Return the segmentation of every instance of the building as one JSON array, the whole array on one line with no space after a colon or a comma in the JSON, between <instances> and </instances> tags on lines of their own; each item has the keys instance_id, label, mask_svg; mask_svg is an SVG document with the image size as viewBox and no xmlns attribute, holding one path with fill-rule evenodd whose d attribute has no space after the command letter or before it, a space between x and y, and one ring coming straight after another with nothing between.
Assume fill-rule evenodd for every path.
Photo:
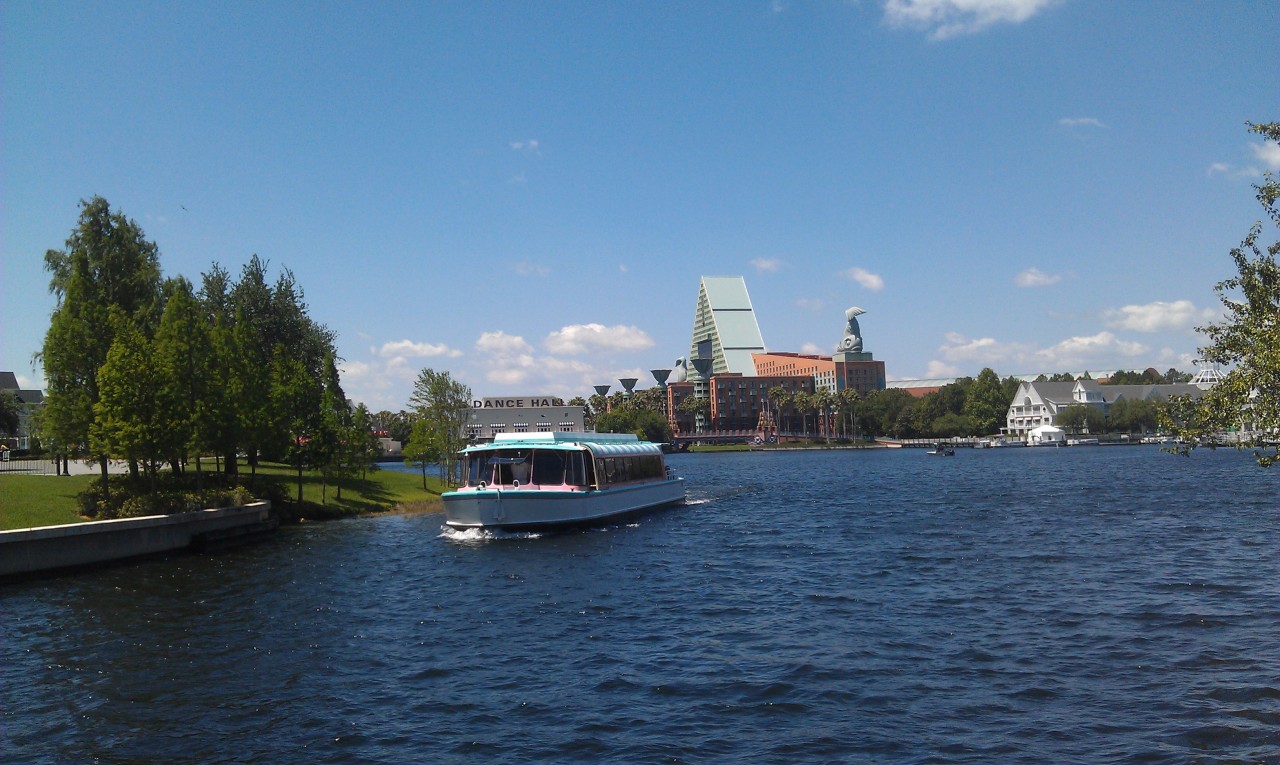
<instances>
[{"instance_id":1,"label":"building","mask_svg":"<svg viewBox=\"0 0 1280 765\"><path fill-rule=\"evenodd\" d=\"M15 432L6 434L6 438L0 438L0 443L10 449L30 449L34 430L34 418L44 405L44 393L39 390L20 389L15 373L0 371L0 392L13 395L18 403L18 426Z\"/></svg>"},{"instance_id":2,"label":"building","mask_svg":"<svg viewBox=\"0 0 1280 765\"><path fill-rule=\"evenodd\" d=\"M1203 395L1204 389L1196 384L1101 385L1090 378L1064 382L1021 382L1008 410L1004 433L1024 439L1032 430L1045 425L1053 425L1058 413L1071 406L1083 405L1097 408L1105 417L1113 404L1121 400L1141 400L1164 401L1173 396L1187 396L1195 399Z\"/></svg>"},{"instance_id":3,"label":"building","mask_svg":"<svg viewBox=\"0 0 1280 765\"><path fill-rule=\"evenodd\" d=\"M760 435L774 432L787 412L775 412L775 402L769 400L769 391L780 388L788 394L827 392L836 394L849 389L863 395L886 388L885 365L864 349L857 317L865 312L859 307L846 310L844 333L832 356L766 351L742 277L702 277L691 343L691 364L677 359L677 376L666 386L668 419L676 436L700 434L712 431L721 434L753 431ZM707 398L709 403L702 412L682 411L682 403L693 397ZM687 376L680 375L680 367L687 367Z\"/></svg>"},{"instance_id":4,"label":"building","mask_svg":"<svg viewBox=\"0 0 1280 765\"><path fill-rule=\"evenodd\" d=\"M781 353L752 354L757 376L797 375L813 377L816 390L826 390L833 393L852 388L862 395L885 389L887 385L884 362L871 359L849 361L813 354Z\"/></svg>"},{"instance_id":5,"label":"building","mask_svg":"<svg viewBox=\"0 0 1280 765\"><path fill-rule=\"evenodd\" d=\"M765 346L743 277L739 276L703 276L700 281L686 380L694 383L701 394L703 385L715 374L735 373L743 375L756 375L752 354L765 352Z\"/></svg>"},{"instance_id":6,"label":"building","mask_svg":"<svg viewBox=\"0 0 1280 765\"><path fill-rule=\"evenodd\" d=\"M578 432L585 430L585 412L583 407L566 405L561 399L549 396L526 396L485 397L473 401L466 428L468 438L473 442L492 441L497 433Z\"/></svg>"}]
</instances>

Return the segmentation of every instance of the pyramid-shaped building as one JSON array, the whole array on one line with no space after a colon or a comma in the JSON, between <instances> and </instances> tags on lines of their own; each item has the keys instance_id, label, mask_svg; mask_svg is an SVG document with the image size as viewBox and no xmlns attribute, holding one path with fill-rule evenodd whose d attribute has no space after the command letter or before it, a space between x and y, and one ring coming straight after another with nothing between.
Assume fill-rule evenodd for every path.
<instances>
[{"instance_id":1,"label":"pyramid-shaped building","mask_svg":"<svg viewBox=\"0 0 1280 765\"><path fill-rule=\"evenodd\" d=\"M752 353L765 353L765 347L743 276L702 276L700 283L688 367L688 381L705 384L706 380L697 367L707 367L706 359L710 359L708 375L735 373L751 376L756 374Z\"/></svg>"}]
</instances>

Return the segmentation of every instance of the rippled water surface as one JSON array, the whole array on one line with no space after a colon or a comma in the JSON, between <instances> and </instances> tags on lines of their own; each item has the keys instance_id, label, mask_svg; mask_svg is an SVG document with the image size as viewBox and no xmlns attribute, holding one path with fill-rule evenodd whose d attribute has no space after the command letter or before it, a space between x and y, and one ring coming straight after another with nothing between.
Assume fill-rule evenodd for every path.
<instances>
[{"instance_id":1,"label":"rippled water surface","mask_svg":"<svg viewBox=\"0 0 1280 765\"><path fill-rule=\"evenodd\" d=\"M1225 450L1178 459L1146 447L1081 447L1062 450L963 450L955 458L931 458L918 451L677 455L670 462L688 479L692 504L612 528L554 536L490 538L441 534L441 515L379 517L283 529L272 541L215 555L179 557L0 588L0 762L205 763L608 762L1280 762L1280 525L1277 470L1258 469L1247 455Z\"/></svg>"}]
</instances>

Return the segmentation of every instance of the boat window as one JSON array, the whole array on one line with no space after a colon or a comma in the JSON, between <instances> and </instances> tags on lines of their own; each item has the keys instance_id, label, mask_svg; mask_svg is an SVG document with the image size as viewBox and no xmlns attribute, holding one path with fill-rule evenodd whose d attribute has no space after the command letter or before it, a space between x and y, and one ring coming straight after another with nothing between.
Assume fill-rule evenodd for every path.
<instances>
[{"instance_id":1,"label":"boat window","mask_svg":"<svg viewBox=\"0 0 1280 765\"><path fill-rule=\"evenodd\" d=\"M488 464L487 459L487 455L474 453L467 456L467 485L476 486L482 481L488 482L491 478L491 471L487 470Z\"/></svg>"},{"instance_id":2,"label":"boat window","mask_svg":"<svg viewBox=\"0 0 1280 765\"><path fill-rule=\"evenodd\" d=\"M492 483L502 485L509 485L516 481L525 484L529 483L531 466L529 450L502 450L495 452L491 452L487 462L492 468Z\"/></svg>"},{"instance_id":3,"label":"boat window","mask_svg":"<svg viewBox=\"0 0 1280 765\"><path fill-rule=\"evenodd\" d=\"M533 464L532 483L542 485L556 485L565 483L565 462L561 452L552 450L535 450L533 454Z\"/></svg>"}]
</instances>

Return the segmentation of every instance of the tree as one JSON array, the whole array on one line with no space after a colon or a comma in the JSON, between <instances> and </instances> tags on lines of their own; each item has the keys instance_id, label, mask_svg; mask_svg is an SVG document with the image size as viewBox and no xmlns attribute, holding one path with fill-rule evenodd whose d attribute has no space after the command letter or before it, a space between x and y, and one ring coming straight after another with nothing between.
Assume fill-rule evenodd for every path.
<instances>
[{"instance_id":1,"label":"tree","mask_svg":"<svg viewBox=\"0 0 1280 765\"><path fill-rule=\"evenodd\" d=\"M1152 401L1144 399L1126 399L1122 398L1111 404L1107 416L1107 428L1113 432L1136 433L1146 433L1155 430L1158 423L1157 407Z\"/></svg>"},{"instance_id":2,"label":"tree","mask_svg":"<svg viewBox=\"0 0 1280 765\"><path fill-rule=\"evenodd\" d=\"M465 428L470 414L472 397L470 388L460 382L453 380L448 372L438 372L426 367L421 371L409 400L419 420L425 420L440 450L441 463L448 481L455 485L461 482L460 464L457 459L457 454L467 443Z\"/></svg>"},{"instance_id":3,"label":"tree","mask_svg":"<svg viewBox=\"0 0 1280 765\"><path fill-rule=\"evenodd\" d=\"M427 465L433 463L441 464L442 450L439 437L432 424L424 418L414 421L409 438L403 448L406 464L415 464L420 468L423 482L423 489L427 491Z\"/></svg>"},{"instance_id":4,"label":"tree","mask_svg":"<svg viewBox=\"0 0 1280 765\"><path fill-rule=\"evenodd\" d=\"M931 434L942 437L955 437L973 435L977 429L977 422L971 416L947 412L931 423Z\"/></svg>"},{"instance_id":5,"label":"tree","mask_svg":"<svg viewBox=\"0 0 1280 765\"><path fill-rule=\"evenodd\" d=\"M331 480L335 482L347 472L345 441L349 436L351 413L341 387L334 356L330 354L325 360L321 386L320 406L316 416L309 446L312 465L321 471L322 504L327 504L327 487ZM337 498L341 500L341 484L337 482Z\"/></svg>"},{"instance_id":6,"label":"tree","mask_svg":"<svg viewBox=\"0 0 1280 765\"><path fill-rule=\"evenodd\" d=\"M142 463L152 494L155 490L155 474L158 460L170 453L175 435L164 412L165 380L152 343L121 310L112 310L112 320L115 325L115 339L98 374L99 400L93 405L94 417L89 433L91 450L98 455Z\"/></svg>"},{"instance_id":7,"label":"tree","mask_svg":"<svg viewBox=\"0 0 1280 765\"><path fill-rule=\"evenodd\" d=\"M20 420L21 405L15 393L11 391L0 391L0 431L10 436L18 431Z\"/></svg>"},{"instance_id":8,"label":"tree","mask_svg":"<svg viewBox=\"0 0 1280 765\"><path fill-rule=\"evenodd\" d=\"M302 362L280 346L272 361L270 390L272 421L271 434L286 443L285 454L296 468L297 482L297 502L303 500L303 470L310 460L312 438L315 432L323 388Z\"/></svg>"},{"instance_id":9,"label":"tree","mask_svg":"<svg viewBox=\"0 0 1280 765\"><path fill-rule=\"evenodd\" d=\"M984 368L969 388L963 404L963 412L974 420L977 434L994 434L999 432L1001 425L1005 422L1012 396L1006 397L998 375L989 368Z\"/></svg>"},{"instance_id":10,"label":"tree","mask_svg":"<svg viewBox=\"0 0 1280 765\"><path fill-rule=\"evenodd\" d=\"M767 393L767 398L770 404L772 412L772 416L775 427L781 428L783 432L789 431L789 427L783 427L782 421L784 413L788 413L793 403L793 397L783 386L776 386L769 389Z\"/></svg>"},{"instance_id":11,"label":"tree","mask_svg":"<svg viewBox=\"0 0 1280 765\"><path fill-rule=\"evenodd\" d=\"M189 282L180 277L165 285L169 294L155 339L154 349L162 386L160 393L161 412L170 435L168 439L176 471L180 466L180 461L193 451L197 452L211 442L216 423L210 420L215 415L204 407L211 397L210 385L213 368L213 351L209 328L202 315ZM197 482L202 490L202 475L197 458Z\"/></svg>"},{"instance_id":12,"label":"tree","mask_svg":"<svg viewBox=\"0 0 1280 765\"><path fill-rule=\"evenodd\" d=\"M367 472L378 469L376 459L381 452L378 439L372 431L372 417L364 403L358 405L352 414L347 436L344 442L345 447L344 456L348 471L352 474L359 473L363 481Z\"/></svg>"},{"instance_id":13,"label":"tree","mask_svg":"<svg viewBox=\"0 0 1280 765\"><path fill-rule=\"evenodd\" d=\"M1097 407L1081 404L1074 404L1059 411L1054 420L1055 425L1064 429L1077 433L1081 432L1094 433L1104 432L1106 425L1105 414Z\"/></svg>"},{"instance_id":14,"label":"tree","mask_svg":"<svg viewBox=\"0 0 1280 765\"><path fill-rule=\"evenodd\" d=\"M700 416L704 426L710 415L710 399L702 396L688 396L680 402L677 408L678 412L692 417L696 419Z\"/></svg>"},{"instance_id":15,"label":"tree","mask_svg":"<svg viewBox=\"0 0 1280 765\"><path fill-rule=\"evenodd\" d=\"M662 415L646 407L624 405L598 418L596 422L596 431L604 433L633 433L642 439L656 443L663 443L672 441L672 433L670 425Z\"/></svg>"},{"instance_id":16,"label":"tree","mask_svg":"<svg viewBox=\"0 0 1280 765\"><path fill-rule=\"evenodd\" d=\"M106 200L97 196L82 202L80 218L62 250L48 250L45 255L45 269L51 274L50 289L57 301L39 357L44 367L47 394L43 422L44 432L69 453L82 453L90 448L90 430L94 422L94 407L100 399L99 370L105 363L121 321L112 319L113 311L123 317L145 338L152 336L160 310L160 270L157 246L146 238L135 222L112 210ZM107 454L98 452L105 494L107 475Z\"/></svg>"},{"instance_id":17,"label":"tree","mask_svg":"<svg viewBox=\"0 0 1280 765\"><path fill-rule=\"evenodd\" d=\"M1280 263L1280 239L1263 249L1259 241L1264 229L1262 221L1253 225L1240 245L1230 252L1238 274L1218 283L1215 289L1224 307L1224 321L1197 329L1211 341L1199 351L1204 360L1229 369L1221 381L1205 392L1201 399L1177 398L1163 410L1162 418L1174 434L1195 443L1202 439L1216 439L1218 434L1248 424L1247 429L1241 429L1238 448L1252 448L1259 465L1270 466L1280 458L1275 435L1280 429ZM1280 181L1275 174L1265 173L1263 184L1255 186L1256 196L1271 224L1280 230ZM1280 123L1250 124L1249 130L1271 141L1280 142Z\"/></svg>"}]
</instances>

